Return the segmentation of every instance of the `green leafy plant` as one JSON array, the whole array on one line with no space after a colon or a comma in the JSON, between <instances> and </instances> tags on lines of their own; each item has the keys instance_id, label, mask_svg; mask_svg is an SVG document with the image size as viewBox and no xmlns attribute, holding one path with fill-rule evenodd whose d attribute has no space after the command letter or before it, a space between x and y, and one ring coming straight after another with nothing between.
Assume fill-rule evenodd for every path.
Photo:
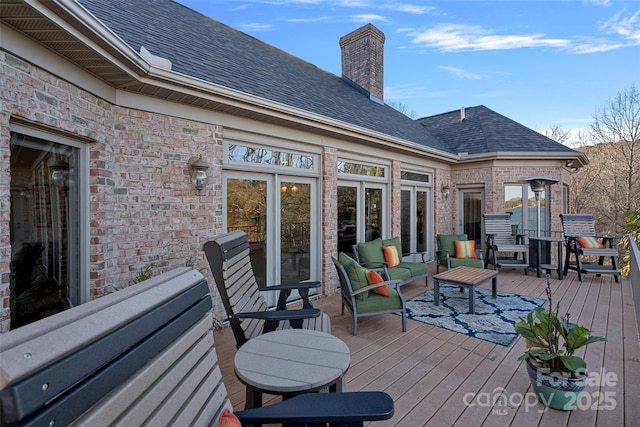
<instances>
[{"instance_id":1,"label":"green leafy plant","mask_svg":"<svg viewBox=\"0 0 640 427\"><path fill-rule=\"evenodd\" d=\"M134 280L134 283L139 283L152 277L152 270L154 266L153 263L148 263L143 267L139 270Z\"/></svg>"},{"instance_id":2,"label":"green leafy plant","mask_svg":"<svg viewBox=\"0 0 640 427\"><path fill-rule=\"evenodd\" d=\"M570 314L559 316L559 304L553 309L552 295L548 275L546 291L549 305L549 310L542 307L537 307L530 312L526 319L519 317L519 321L515 325L515 331L526 340L527 350L517 360L529 359L536 368L548 369L549 373L557 372L569 375L586 371L586 363L583 358L574 355L576 350L589 344L607 340L603 337L591 335L591 331L585 327L570 322Z\"/></svg>"}]
</instances>

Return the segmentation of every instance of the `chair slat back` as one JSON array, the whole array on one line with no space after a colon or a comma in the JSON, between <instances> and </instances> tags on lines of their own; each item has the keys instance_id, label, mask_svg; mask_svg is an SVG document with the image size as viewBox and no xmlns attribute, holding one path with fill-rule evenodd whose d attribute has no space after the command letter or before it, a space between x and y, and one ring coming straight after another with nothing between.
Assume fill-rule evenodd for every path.
<instances>
[{"instance_id":1,"label":"chair slat back","mask_svg":"<svg viewBox=\"0 0 640 427\"><path fill-rule=\"evenodd\" d=\"M203 248L211 268L213 276L235 336L237 342L239 346L249 339L262 333L265 320L244 318L236 319L233 313L264 311L268 308L265 299L259 291L258 285L251 265L249 244L247 235L242 231L238 230L216 236L212 241L207 242Z\"/></svg>"},{"instance_id":2,"label":"chair slat back","mask_svg":"<svg viewBox=\"0 0 640 427\"><path fill-rule=\"evenodd\" d=\"M493 239L496 244L515 244L515 240L512 233L511 220L511 214L483 214L485 231L485 235L493 235Z\"/></svg>"},{"instance_id":3,"label":"chair slat back","mask_svg":"<svg viewBox=\"0 0 640 427\"><path fill-rule=\"evenodd\" d=\"M578 237L582 236L587 237L595 237L596 233L593 214L561 214L560 216L563 228L563 233L565 237Z\"/></svg>"}]
</instances>

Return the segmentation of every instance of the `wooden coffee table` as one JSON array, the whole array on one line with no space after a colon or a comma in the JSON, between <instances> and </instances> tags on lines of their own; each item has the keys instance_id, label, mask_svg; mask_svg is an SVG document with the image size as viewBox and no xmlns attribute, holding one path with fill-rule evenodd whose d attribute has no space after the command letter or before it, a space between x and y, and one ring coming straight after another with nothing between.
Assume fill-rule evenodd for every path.
<instances>
[{"instance_id":1,"label":"wooden coffee table","mask_svg":"<svg viewBox=\"0 0 640 427\"><path fill-rule=\"evenodd\" d=\"M439 287L441 282L469 288L469 313L474 315L474 287L490 279L492 280L492 296L495 300L497 296L497 279L498 271L485 269L461 266L452 269L436 275L433 277L434 287L434 304L438 307L440 298Z\"/></svg>"},{"instance_id":2,"label":"wooden coffee table","mask_svg":"<svg viewBox=\"0 0 640 427\"><path fill-rule=\"evenodd\" d=\"M346 391L346 380L344 376L350 365L350 350L344 342L335 336L319 331L303 329L287 329L267 333L251 339L242 346L235 354L235 374L246 387L246 409L262 406L262 393L288 396L325 389L332 391Z\"/></svg>"}]
</instances>

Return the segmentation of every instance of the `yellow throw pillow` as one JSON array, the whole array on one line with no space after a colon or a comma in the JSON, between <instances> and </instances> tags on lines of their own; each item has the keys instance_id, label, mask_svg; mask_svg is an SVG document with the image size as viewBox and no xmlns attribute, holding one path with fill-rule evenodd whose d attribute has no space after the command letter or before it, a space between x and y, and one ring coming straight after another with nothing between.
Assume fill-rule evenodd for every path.
<instances>
[{"instance_id":1,"label":"yellow throw pillow","mask_svg":"<svg viewBox=\"0 0 640 427\"><path fill-rule=\"evenodd\" d=\"M589 249L601 249L606 247L600 243L595 237L578 237L577 242L580 248Z\"/></svg>"},{"instance_id":2,"label":"yellow throw pillow","mask_svg":"<svg viewBox=\"0 0 640 427\"><path fill-rule=\"evenodd\" d=\"M367 274L367 279L369 284L375 284L384 282L384 280L378 272L374 270L368 270L366 274ZM380 287L372 289L371 290L376 293L386 297L390 297L390 293L387 286L380 286Z\"/></svg>"},{"instance_id":3,"label":"yellow throw pillow","mask_svg":"<svg viewBox=\"0 0 640 427\"><path fill-rule=\"evenodd\" d=\"M398 251L395 245L385 246L382 247L385 259L389 268L399 265L401 261Z\"/></svg>"},{"instance_id":4,"label":"yellow throw pillow","mask_svg":"<svg viewBox=\"0 0 640 427\"><path fill-rule=\"evenodd\" d=\"M476 258L475 247L475 240L468 240L466 241L454 241L455 258L460 258L458 259L467 258Z\"/></svg>"}]
</instances>

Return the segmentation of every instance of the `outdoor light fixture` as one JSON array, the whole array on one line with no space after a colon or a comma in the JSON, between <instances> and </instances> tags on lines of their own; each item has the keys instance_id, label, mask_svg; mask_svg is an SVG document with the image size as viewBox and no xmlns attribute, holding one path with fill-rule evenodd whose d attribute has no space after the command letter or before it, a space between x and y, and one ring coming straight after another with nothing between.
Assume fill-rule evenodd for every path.
<instances>
[{"instance_id":1,"label":"outdoor light fixture","mask_svg":"<svg viewBox=\"0 0 640 427\"><path fill-rule=\"evenodd\" d=\"M49 168L51 172L50 178L53 185L63 190L68 188L69 164L60 158L57 157L48 164Z\"/></svg>"},{"instance_id":2,"label":"outdoor light fixture","mask_svg":"<svg viewBox=\"0 0 640 427\"><path fill-rule=\"evenodd\" d=\"M441 191L446 199L448 199L450 195L450 188L447 184L443 184L441 190Z\"/></svg>"},{"instance_id":3,"label":"outdoor light fixture","mask_svg":"<svg viewBox=\"0 0 640 427\"><path fill-rule=\"evenodd\" d=\"M202 154L198 157L193 157L189 160L188 164L190 169L190 174L194 187L198 190L202 190L206 186L208 179L207 171L209 167L208 163L202 159Z\"/></svg>"},{"instance_id":4,"label":"outdoor light fixture","mask_svg":"<svg viewBox=\"0 0 640 427\"><path fill-rule=\"evenodd\" d=\"M572 159L569 159L565 160L565 166L569 168L573 166L574 162L574 160Z\"/></svg>"},{"instance_id":5,"label":"outdoor light fixture","mask_svg":"<svg viewBox=\"0 0 640 427\"><path fill-rule=\"evenodd\" d=\"M540 193L546 189L546 187L554 184L558 182L558 180L553 178L547 177L530 177L522 180L530 184L531 189L535 195L536 204L537 210L537 223L536 221L537 229L537 237L540 237Z\"/></svg>"}]
</instances>

